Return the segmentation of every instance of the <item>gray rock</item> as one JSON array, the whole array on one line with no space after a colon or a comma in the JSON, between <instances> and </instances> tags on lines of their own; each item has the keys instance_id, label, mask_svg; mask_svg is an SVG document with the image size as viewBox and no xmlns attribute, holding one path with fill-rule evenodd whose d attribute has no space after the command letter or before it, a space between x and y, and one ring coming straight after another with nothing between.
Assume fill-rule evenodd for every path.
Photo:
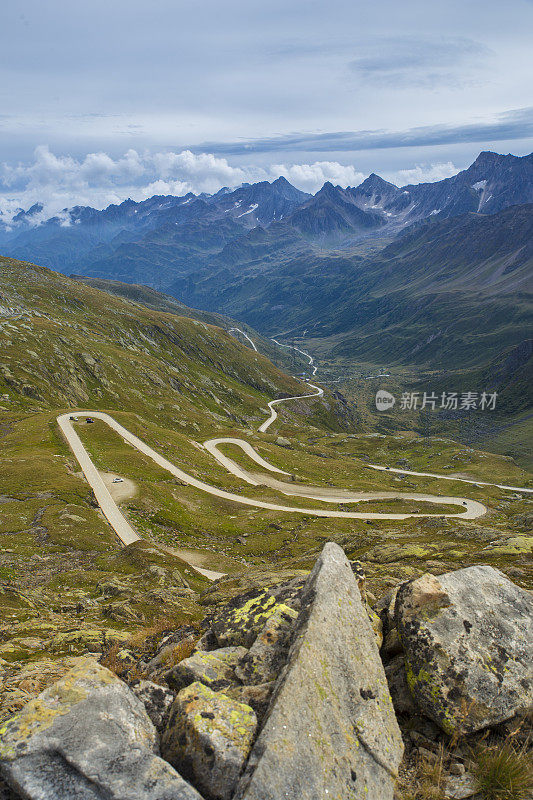
<instances>
[{"instance_id":1,"label":"gray rock","mask_svg":"<svg viewBox=\"0 0 533 800\"><path fill-rule=\"evenodd\" d=\"M533 704L533 599L528 592L516 586L499 571L488 566L474 566L436 577L430 574L402 585L398 592L396 607L398 630L405 654L408 682L418 706L447 733L471 733L507 720L519 712L529 710Z\"/></svg>"},{"instance_id":2,"label":"gray rock","mask_svg":"<svg viewBox=\"0 0 533 800\"><path fill-rule=\"evenodd\" d=\"M270 682L276 679L285 661L292 629L298 614L292 608L286 607L277 610L269 618L252 646L235 669L236 676L243 684L260 684Z\"/></svg>"},{"instance_id":3,"label":"gray rock","mask_svg":"<svg viewBox=\"0 0 533 800\"><path fill-rule=\"evenodd\" d=\"M327 543L306 583L302 597L302 610L297 623L297 633L289 655L289 661L278 681L263 728L252 751L247 767L235 793L235 800L309 800L358 797L376 800L392 800L394 780L403 748L374 634L354 576L345 555L337 544Z\"/></svg>"},{"instance_id":4,"label":"gray rock","mask_svg":"<svg viewBox=\"0 0 533 800\"><path fill-rule=\"evenodd\" d=\"M30 702L0 729L0 774L15 790L30 800L163 800L201 800L200 795L167 763L157 755L157 734L142 704L123 682L93 659L81 657L75 667L56 683Z\"/></svg>"},{"instance_id":5,"label":"gray rock","mask_svg":"<svg viewBox=\"0 0 533 800\"><path fill-rule=\"evenodd\" d=\"M132 691L142 702L150 719L157 730L161 731L166 721L172 704L175 698L175 693L166 687L146 680L141 680L132 687Z\"/></svg>"},{"instance_id":6,"label":"gray rock","mask_svg":"<svg viewBox=\"0 0 533 800\"><path fill-rule=\"evenodd\" d=\"M172 707L168 725L161 741L162 752L165 758L185 775L200 789L207 800L230 800L250 749L257 725L255 714L249 706L240 703L197 682L182 690L176 698Z\"/></svg>"},{"instance_id":7,"label":"gray rock","mask_svg":"<svg viewBox=\"0 0 533 800\"><path fill-rule=\"evenodd\" d=\"M444 792L444 796L445 800L465 800L476 795L476 784L472 775L468 774L459 777L453 776L449 776Z\"/></svg>"},{"instance_id":8,"label":"gray rock","mask_svg":"<svg viewBox=\"0 0 533 800\"><path fill-rule=\"evenodd\" d=\"M225 694L241 703L250 706L254 711L258 720L261 721L266 713L274 687L274 681L253 685L232 687L224 691Z\"/></svg>"},{"instance_id":9,"label":"gray rock","mask_svg":"<svg viewBox=\"0 0 533 800\"><path fill-rule=\"evenodd\" d=\"M211 630L217 640L219 647L238 646L251 647L256 638L263 628L266 621L275 612L284 611L289 608L285 603L277 602L277 598L268 591L254 589L231 602L236 605L228 604L217 611L211 620Z\"/></svg>"},{"instance_id":10,"label":"gray rock","mask_svg":"<svg viewBox=\"0 0 533 800\"><path fill-rule=\"evenodd\" d=\"M194 682L199 681L214 690L221 690L236 682L235 673L235 667L248 651L243 647L227 647L208 652L199 651L179 663L166 673L165 678L170 687L179 691Z\"/></svg>"}]
</instances>

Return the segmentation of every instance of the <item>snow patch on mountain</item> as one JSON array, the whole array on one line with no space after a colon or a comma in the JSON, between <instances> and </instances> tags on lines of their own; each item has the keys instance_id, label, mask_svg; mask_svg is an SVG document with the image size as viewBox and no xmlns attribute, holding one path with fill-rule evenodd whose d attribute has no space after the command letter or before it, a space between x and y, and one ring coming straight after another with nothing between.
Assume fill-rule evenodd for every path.
<instances>
[{"instance_id":1,"label":"snow patch on mountain","mask_svg":"<svg viewBox=\"0 0 533 800\"><path fill-rule=\"evenodd\" d=\"M248 214L252 213L258 208L258 204L252 204L249 209L238 215L237 219L238 218L242 217Z\"/></svg>"}]
</instances>

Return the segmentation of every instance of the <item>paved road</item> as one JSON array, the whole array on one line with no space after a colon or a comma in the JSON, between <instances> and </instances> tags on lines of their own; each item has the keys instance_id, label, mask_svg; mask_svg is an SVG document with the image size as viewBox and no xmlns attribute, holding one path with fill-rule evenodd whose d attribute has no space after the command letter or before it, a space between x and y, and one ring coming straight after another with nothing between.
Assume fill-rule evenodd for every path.
<instances>
[{"instance_id":1,"label":"paved road","mask_svg":"<svg viewBox=\"0 0 533 800\"><path fill-rule=\"evenodd\" d=\"M104 515L120 540L125 546L141 539L139 535L123 515L90 457L74 428L68 414L57 417L57 422L94 493L96 499ZM155 452L108 415L100 412L76 412L76 416L99 418L108 424L121 435L127 441L148 455ZM205 570L191 563L191 565L196 571L213 580L224 575L210 570ZM158 456L161 461L166 461L162 457ZM138 442L143 447L137 447Z\"/></svg>"},{"instance_id":2,"label":"paved road","mask_svg":"<svg viewBox=\"0 0 533 800\"><path fill-rule=\"evenodd\" d=\"M275 342L278 346L295 350L309 359L309 364L312 368L312 376L316 375L317 369L318 369L316 365L314 365L314 358L307 352L293 345L283 344L279 342L275 337L271 337L271 341Z\"/></svg>"},{"instance_id":3,"label":"paved road","mask_svg":"<svg viewBox=\"0 0 533 800\"><path fill-rule=\"evenodd\" d=\"M258 350L255 344L252 339L248 336L248 334L240 329L235 327L228 329L228 332L237 332L241 334L245 339L247 339L251 346L254 351L258 352Z\"/></svg>"},{"instance_id":4,"label":"paved road","mask_svg":"<svg viewBox=\"0 0 533 800\"><path fill-rule=\"evenodd\" d=\"M78 417L91 417L102 420L114 430L127 442L184 483L209 494L243 505L288 513L327 518L345 518L371 520L400 520L412 517L427 516L441 517L443 514L425 514L362 512L345 511L287 506L245 497L213 486L190 475L164 457L106 413L94 411L75 411ZM122 542L128 544L140 538L124 516L111 496L85 448L74 429L67 413L56 419L94 492L101 509ZM455 517L474 518L485 513L486 509L483 505L474 501L466 501L469 503L464 512ZM240 478L256 485L263 481L246 478L247 473L235 464ZM256 452L254 460L271 471L279 471L263 459ZM448 502L461 502L463 498L447 498ZM437 497L436 502L446 502L445 498ZM356 500L366 499L366 495L362 493ZM244 440L237 440L251 448ZM331 498L331 502L343 502L336 499ZM324 500L326 495L314 498ZM352 498L346 498L346 502L351 502ZM370 492L367 499L373 499Z\"/></svg>"},{"instance_id":5,"label":"paved road","mask_svg":"<svg viewBox=\"0 0 533 800\"><path fill-rule=\"evenodd\" d=\"M230 444L237 446L248 456L261 466L269 471L284 475L290 474L272 465L260 456L250 443L238 438L227 437L214 439L204 442L204 447L223 467L236 476L252 485L267 485L283 494L333 503L355 503L365 501L399 499L450 505L464 505L463 513L453 513L454 517L465 519L474 519L486 513L487 509L483 504L467 498L425 494L427 493L383 492L353 492L343 489L301 485L293 482L289 483L268 477L262 473L252 473L244 469L218 449L219 445ZM389 515L377 512L365 514L365 519L390 519ZM400 518L419 517L421 513L402 514ZM445 514L432 515L421 514L425 516L445 516Z\"/></svg>"},{"instance_id":6,"label":"paved road","mask_svg":"<svg viewBox=\"0 0 533 800\"><path fill-rule=\"evenodd\" d=\"M373 492L352 492L342 489L307 486L286 482L262 473L251 473L223 454L217 447L222 444L234 444L263 469L279 475L290 474L270 464L245 440L236 438L219 438L206 441L203 446L222 466L232 474L252 485L266 484L286 495L335 503L354 503L371 500L403 499L443 504L464 505L464 512L452 515L458 518L473 519L485 514L487 510L483 504L466 498L415 493ZM441 517L450 515L415 513L388 513L343 511L285 506L244 497L221 489L199 480L177 467L106 413L94 411L75 411L76 416L97 418L104 422L121 436L125 441L183 482L203 492L243 505L288 513L330 518L346 518L370 520L400 520L412 517ZM101 509L120 540L126 545L136 541L141 538L119 509L74 428L68 414L64 414L57 417L59 426L79 463ZM278 416L274 406L288 401L318 397L324 393L322 388L308 383L315 392L309 394L277 399L269 402L270 416L259 428L259 432L265 432ZM390 468L392 472L450 480L461 480L469 484L488 485L523 492L533 492L529 489L429 473ZM224 574L203 569L190 561L192 568L211 579L220 577ZM387 467L369 464L372 469L389 471ZM248 339L253 348L257 350L252 340L242 331L236 329ZM299 351L309 358L309 364L313 365L313 359L307 352ZM279 346L292 347L280 343L273 339ZM317 368L313 366L314 375Z\"/></svg>"}]
</instances>

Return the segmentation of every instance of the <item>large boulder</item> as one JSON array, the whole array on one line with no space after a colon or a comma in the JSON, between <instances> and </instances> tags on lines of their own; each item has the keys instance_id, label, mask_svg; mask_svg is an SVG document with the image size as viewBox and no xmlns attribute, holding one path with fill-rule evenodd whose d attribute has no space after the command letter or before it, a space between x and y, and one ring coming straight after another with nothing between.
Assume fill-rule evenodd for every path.
<instances>
[{"instance_id":1,"label":"large boulder","mask_svg":"<svg viewBox=\"0 0 533 800\"><path fill-rule=\"evenodd\" d=\"M162 737L161 745L163 756L192 781L208 800L230 800L237 781L249 753L258 722L252 708L236 701L197 682L182 690L177 696L171 709L168 725Z\"/></svg>"},{"instance_id":2,"label":"large boulder","mask_svg":"<svg viewBox=\"0 0 533 800\"><path fill-rule=\"evenodd\" d=\"M527 591L516 586L499 571L489 566L474 566L436 577L430 574L402 585L397 592L396 615L398 631L404 650L409 685L419 707L447 733L471 733L504 721L533 705L533 598Z\"/></svg>"},{"instance_id":3,"label":"large boulder","mask_svg":"<svg viewBox=\"0 0 533 800\"><path fill-rule=\"evenodd\" d=\"M91 658L79 658L77 665L61 679L27 704L18 715L12 718L0 728L0 774L19 793L30 800L162 800L201 800L200 795L167 763L157 755L157 734L142 704L121 680Z\"/></svg>"},{"instance_id":4,"label":"large boulder","mask_svg":"<svg viewBox=\"0 0 533 800\"><path fill-rule=\"evenodd\" d=\"M263 728L255 744L235 795L235 800L315 800L319 798L371 798L375 800L392 800L394 782L403 747L375 637L352 570L341 548L333 543L327 543L306 583L302 596L302 607L287 664L279 678Z\"/></svg>"}]
</instances>

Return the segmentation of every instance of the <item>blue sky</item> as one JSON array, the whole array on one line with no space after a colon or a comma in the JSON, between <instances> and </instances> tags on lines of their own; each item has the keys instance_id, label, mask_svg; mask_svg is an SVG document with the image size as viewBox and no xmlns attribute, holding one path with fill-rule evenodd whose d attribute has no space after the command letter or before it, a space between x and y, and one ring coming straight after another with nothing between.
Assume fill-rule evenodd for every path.
<instances>
[{"instance_id":1,"label":"blue sky","mask_svg":"<svg viewBox=\"0 0 533 800\"><path fill-rule=\"evenodd\" d=\"M439 179L466 167L483 148L522 155L533 150L532 65L530 39L533 28L532 0L507 0L504 7L493 0L444 0L440 3L357 0L224 0L142 0L93 0L85 4L64 0L25 0L1 5L0 23L0 208L7 209L41 199L53 210L77 202L101 206L132 196L138 199L155 192L210 191L247 180L273 179L282 173L303 189L314 192L325 179L352 186L373 170L398 183Z\"/></svg>"}]
</instances>

